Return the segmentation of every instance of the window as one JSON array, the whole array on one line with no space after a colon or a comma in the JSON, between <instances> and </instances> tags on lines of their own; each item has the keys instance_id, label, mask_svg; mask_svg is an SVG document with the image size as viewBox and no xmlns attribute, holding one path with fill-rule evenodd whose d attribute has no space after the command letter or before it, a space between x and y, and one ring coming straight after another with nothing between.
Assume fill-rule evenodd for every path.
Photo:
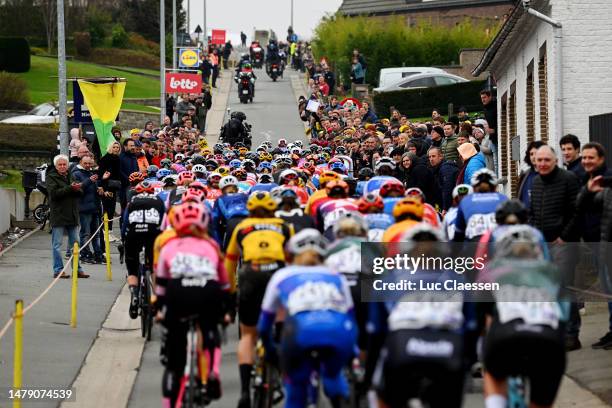
<instances>
[{"instance_id":1,"label":"window","mask_svg":"<svg viewBox=\"0 0 612 408\"><path fill-rule=\"evenodd\" d=\"M410 81L408 81L400 85L401 88L406 88L427 87L434 87L437 85L432 77L423 77L425 78L420 78Z\"/></svg>"},{"instance_id":2,"label":"window","mask_svg":"<svg viewBox=\"0 0 612 408\"><path fill-rule=\"evenodd\" d=\"M437 76L436 75L435 80L438 86L451 85L458 83L459 81L456 79L444 76Z\"/></svg>"},{"instance_id":3,"label":"window","mask_svg":"<svg viewBox=\"0 0 612 408\"><path fill-rule=\"evenodd\" d=\"M535 110L534 87L534 61L532 60L527 68L526 93L526 110L527 132L526 136L527 144L535 140Z\"/></svg>"},{"instance_id":4,"label":"window","mask_svg":"<svg viewBox=\"0 0 612 408\"><path fill-rule=\"evenodd\" d=\"M405 78L419 73L420 72L402 72L402 78Z\"/></svg>"}]
</instances>

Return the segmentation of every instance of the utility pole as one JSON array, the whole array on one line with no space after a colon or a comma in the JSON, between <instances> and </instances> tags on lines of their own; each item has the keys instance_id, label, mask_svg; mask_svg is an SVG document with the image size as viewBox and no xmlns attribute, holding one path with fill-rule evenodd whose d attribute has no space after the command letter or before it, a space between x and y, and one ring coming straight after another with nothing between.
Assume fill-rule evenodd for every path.
<instances>
[{"instance_id":1,"label":"utility pole","mask_svg":"<svg viewBox=\"0 0 612 408\"><path fill-rule=\"evenodd\" d=\"M186 31L189 36L190 34L190 0L186 0L187 4L186 13L187 20L186 27Z\"/></svg>"},{"instance_id":2,"label":"utility pole","mask_svg":"<svg viewBox=\"0 0 612 408\"><path fill-rule=\"evenodd\" d=\"M172 9L173 15L173 41L172 45L173 59L173 69L176 70L177 68L177 18L176 13L177 15L176 4L176 0L173 0L172 4L173 10Z\"/></svg>"},{"instance_id":3,"label":"utility pole","mask_svg":"<svg viewBox=\"0 0 612 408\"><path fill-rule=\"evenodd\" d=\"M203 50L206 55L207 53L208 40L207 33L207 9L206 0L203 0Z\"/></svg>"},{"instance_id":4,"label":"utility pole","mask_svg":"<svg viewBox=\"0 0 612 408\"><path fill-rule=\"evenodd\" d=\"M60 153L67 155L69 150L68 122L67 113L67 89L66 66L65 32L64 13L64 0L57 0L57 18L58 40L58 78L59 110L58 108L59 118L60 148Z\"/></svg>"},{"instance_id":5,"label":"utility pole","mask_svg":"<svg viewBox=\"0 0 612 408\"><path fill-rule=\"evenodd\" d=\"M293 30L294 16L294 0L291 0L291 16L290 25L292 28ZM295 30L294 31L295 33Z\"/></svg>"},{"instance_id":6,"label":"utility pole","mask_svg":"<svg viewBox=\"0 0 612 408\"><path fill-rule=\"evenodd\" d=\"M160 109L160 119L161 119L160 123L162 123L166 115L165 90L165 72L166 60L165 21L165 0L160 0Z\"/></svg>"}]
</instances>

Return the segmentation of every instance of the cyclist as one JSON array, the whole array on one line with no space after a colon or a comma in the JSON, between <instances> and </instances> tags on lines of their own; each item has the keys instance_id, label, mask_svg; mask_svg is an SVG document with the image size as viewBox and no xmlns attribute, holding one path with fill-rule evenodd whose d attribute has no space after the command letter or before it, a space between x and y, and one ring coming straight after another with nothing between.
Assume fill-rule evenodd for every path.
<instances>
[{"instance_id":1,"label":"cyclist","mask_svg":"<svg viewBox=\"0 0 612 408\"><path fill-rule=\"evenodd\" d=\"M277 194L278 209L275 213L275 216L282 219L293 227L294 232L298 232L306 228L314 228L315 226L312 217L305 215L298 202L298 196L295 190L287 187L283 187L274 192L273 195Z\"/></svg>"},{"instance_id":2,"label":"cyclist","mask_svg":"<svg viewBox=\"0 0 612 408\"><path fill-rule=\"evenodd\" d=\"M313 193L309 199L306 205L305 209L305 213L310 215L315 213L316 208L321 200L327 197L327 192L325 188L327 183L333 180L340 180L340 175L337 173L329 171L324 171L319 175L318 182L318 190Z\"/></svg>"},{"instance_id":3,"label":"cyclist","mask_svg":"<svg viewBox=\"0 0 612 408\"><path fill-rule=\"evenodd\" d=\"M420 199L411 197L406 197L397 202L393 209L393 216L396 222L388 228L384 233L382 238L382 242L399 242L402 236L407 230L416 226L422 221L423 213L423 204Z\"/></svg>"},{"instance_id":4,"label":"cyclist","mask_svg":"<svg viewBox=\"0 0 612 408\"><path fill-rule=\"evenodd\" d=\"M238 192L238 181L236 177L232 176L224 176L218 184L222 194L215 202L213 209L212 216L214 236L218 243L224 248L226 248L234 227L248 215L248 211L246 207L248 196L247 194Z\"/></svg>"},{"instance_id":5,"label":"cyclist","mask_svg":"<svg viewBox=\"0 0 612 408\"><path fill-rule=\"evenodd\" d=\"M333 225L342 215L348 212L358 212L358 206L354 199L348 198L349 190L348 184L342 180L332 181L327 183L325 188L327 193L327 197L320 200L320 204L316 207L312 215L319 230L323 233L325 237L329 239L333 238Z\"/></svg>"},{"instance_id":6,"label":"cyclist","mask_svg":"<svg viewBox=\"0 0 612 408\"><path fill-rule=\"evenodd\" d=\"M539 231L528 225L508 225L495 230L494 259L481 273L480 281L500 283L500 289L492 292L495 303L479 304L487 307L489 316L487 332L483 347L485 404L487 408L501 408L507 406L509 396L514 397L508 390L507 378L513 376L524 376L529 380L530 406L543 407L552 407L565 370L566 356L564 336L570 303L563 301L560 295L561 287L556 267L548 259L546 245Z\"/></svg>"},{"instance_id":7,"label":"cyclist","mask_svg":"<svg viewBox=\"0 0 612 408\"><path fill-rule=\"evenodd\" d=\"M136 319L138 315L138 297L140 258L140 253L144 249L146 266L152 267L154 241L161 230L165 209L164 203L154 195L154 186L147 181L142 181L134 188L134 194L127 205L123 218L121 233L124 249L126 266L128 271L127 281L131 295L129 314L132 319Z\"/></svg>"},{"instance_id":8,"label":"cyclist","mask_svg":"<svg viewBox=\"0 0 612 408\"><path fill-rule=\"evenodd\" d=\"M272 339L272 330L278 311L286 313L284 323L283 334L278 354L285 374L286 408L306 407L308 398L308 389L313 371L318 371L323 381L324 390L335 408L341 406L342 401L349 396L348 385L342 371L354 354L357 331L352 311L353 305L349 288L345 278L322 265L326 250L326 241L318 231L313 229L304 229L289 240L287 248L292 260L292 265L279 270L272 278L266 290L258 326L258 330L268 356L277 356L276 347Z\"/></svg>"},{"instance_id":9,"label":"cyclist","mask_svg":"<svg viewBox=\"0 0 612 408\"><path fill-rule=\"evenodd\" d=\"M241 261L241 268L239 272L238 305L238 312L241 336L238 346L238 357L241 385L241 395L239 403L239 408L250 407L250 395L251 375L254 358L253 353L256 340L256 327L261 308L261 303L269 280L274 272L284 266L285 262L284 246L292 234L291 227L285 223L282 219L274 217L274 212L277 208L277 203L271 196L269 192L258 191L250 195L247 202L249 216L240 222L233 231L226 252L226 268L229 274L231 283L235 288L237 263Z\"/></svg>"},{"instance_id":10,"label":"cyclist","mask_svg":"<svg viewBox=\"0 0 612 408\"><path fill-rule=\"evenodd\" d=\"M392 225L394 220L392 216L383 212L385 205L382 198L378 195L372 194L367 194L366 196L362 197L358 200L358 205L359 211L363 214L368 226L368 240L372 242L381 242L384 232Z\"/></svg>"},{"instance_id":11,"label":"cyclist","mask_svg":"<svg viewBox=\"0 0 612 408\"><path fill-rule=\"evenodd\" d=\"M457 215L458 206L462 199L469 194L473 193L473 189L470 185L464 184L460 184L455 186L452 192L452 206L448 210L443 220L442 225L442 229L445 233L448 240L451 241L453 240L455 233L455 223Z\"/></svg>"},{"instance_id":12,"label":"cyclist","mask_svg":"<svg viewBox=\"0 0 612 408\"><path fill-rule=\"evenodd\" d=\"M187 335L188 325L181 319L196 314L198 325L204 339L202 351L209 366L207 379L198 379L206 384L206 396L214 400L221 397L221 388L219 370L221 355L220 348L220 338L217 327L222 320L228 300L227 292L229 285L227 274L223 262L223 257L216 242L206 234L209 216L203 204L192 201L187 201L172 208L169 222L178 236L167 242L160 251L156 272L156 284L157 306L165 328L162 347L162 360L165 366L162 383L163 403L166 407L175 406L179 388L179 379L183 372L186 361Z\"/></svg>"}]
</instances>

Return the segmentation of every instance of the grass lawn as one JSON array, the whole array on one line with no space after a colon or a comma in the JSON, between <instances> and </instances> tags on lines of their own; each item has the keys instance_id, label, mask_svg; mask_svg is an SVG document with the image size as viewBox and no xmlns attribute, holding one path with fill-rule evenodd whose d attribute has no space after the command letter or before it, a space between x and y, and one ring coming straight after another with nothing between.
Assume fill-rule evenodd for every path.
<instances>
[{"instance_id":1,"label":"grass lawn","mask_svg":"<svg viewBox=\"0 0 612 408\"><path fill-rule=\"evenodd\" d=\"M16 170L2 170L0 173L0 188L9 188L16 189L19 191L23 191L22 182L22 176L20 171ZM6 173L6 177L2 176Z\"/></svg>"},{"instance_id":2,"label":"grass lawn","mask_svg":"<svg viewBox=\"0 0 612 408\"><path fill-rule=\"evenodd\" d=\"M152 78L130 73L120 71L85 62L75 61L67 61L67 77L99 77L103 76L116 77L122 77L127 79L127 83L125 93L125 98L159 98L159 80ZM58 84L57 73L57 59L37 56L31 56L31 68L28 73L17 74L26 81L29 87L31 103L36 104L48 101L57 100L57 88ZM68 91L68 99L72 99L72 86L69 82ZM158 71L142 70L143 71L157 72Z\"/></svg>"},{"instance_id":3,"label":"grass lawn","mask_svg":"<svg viewBox=\"0 0 612 408\"><path fill-rule=\"evenodd\" d=\"M158 113L160 112L160 108L131 103L123 103L122 105L122 109L137 110L135 111L145 112Z\"/></svg>"}]
</instances>

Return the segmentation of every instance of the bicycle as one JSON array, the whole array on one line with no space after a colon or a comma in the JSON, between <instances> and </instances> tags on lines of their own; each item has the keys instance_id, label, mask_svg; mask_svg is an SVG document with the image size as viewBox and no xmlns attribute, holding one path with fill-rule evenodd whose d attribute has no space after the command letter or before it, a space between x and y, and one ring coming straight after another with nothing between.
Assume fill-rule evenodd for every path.
<instances>
[{"instance_id":1,"label":"bicycle","mask_svg":"<svg viewBox=\"0 0 612 408\"><path fill-rule=\"evenodd\" d=\"M255 351L255 362L253 366L253 380L252 385L253 389L252 408L270 408L282 401L284 397L280 373L277 367L268 361L266 361L265 354L265 350L262 341L258 340Z\"/></svg>"},{"instance_id":2,"label":"bicycle","mask_svg":"<svg viewBox=\"0 0 612 408\"><path fill-rule=\"evenodd\" d=\"M37 189L44 195L44 199L42 203L35 207L32 213L34 220L40 225L41 225L40 229L44 229L45 225L49 218L50 214L50 207L48 201L48 192L46 188L42 183L37 184Z\"/></svg>"},{"instance_id":3,"label":"bicycle","mask_svg":"<svg viewBox=\"0 0 612 408\"><path fill-rule=\"evenodd\" d=\"M141 334L147 341L151 340L151 335L153 323L153 308L151 303L152 281L151 269L145 261L143 252L140 254L139 281L138 291L139 295L138 300L139 304L138 307L141 320Z\"/></svg>"},{"instance_id":4,"label":"bicycle","mask_svg":"<svg viewBox=\"0 0 612 408\"><path fill-rule=\"evenodd\" d=\"M176 408L196 408L208 405L211 402L205 396L201 382L197 335L198 337L197 324L198 314L192 315L180 320L188 323L189 327L187 334L187 355L185 368L183 378L182 376L176 404Z\"/></svg>"}]
</instances>

